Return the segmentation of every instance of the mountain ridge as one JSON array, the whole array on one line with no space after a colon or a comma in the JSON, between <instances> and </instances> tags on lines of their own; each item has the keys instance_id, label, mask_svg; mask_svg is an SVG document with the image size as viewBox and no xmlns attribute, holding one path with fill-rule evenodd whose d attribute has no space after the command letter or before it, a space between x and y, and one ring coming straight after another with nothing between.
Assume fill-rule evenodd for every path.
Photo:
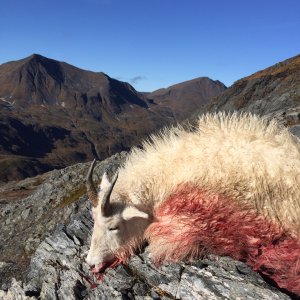
<instances>
[{"instance_id":1,"label":"mountain ridge","mask_svg":"<svg viewBox=\"0 0 300 300\"><path fill-rule=\"evenodd\" d=\"M118 97L113 98L116 103L111 103L115 108L127 102L131 102L146 107L146 103L138 97L134 88L127 83L118 81L113 79L103 72L94 72L78 68L64 62L60 62L46 58L40 55L35 54L19 61L14 61L11 69L9 69L10 63L6 64L3 72L0 65L0 98L4 99L8 97L15 100L20 105L42 104L57 105L61 105L63 102L65 106L73 108L77 102L89 96L96 98L100 101L105 101L105 99L111 96L111 84L118 93Z\"/></svg>"},{"instance_id":2,"label":"mountain ridge","mask_svg":"<svg viewBox=\"0 0 300 300\"><path fill-rule=\"evenodd\" d=\"M300 123L300 115L298 116L300 112L300 54L276 64L263 70L256 72L237 81L225 91L221 94L214 98L212 102L207 106L207 111L245 111L277 118L282 121L285 125L295 125Z\"/></svg>"},{"instance_id":3,"label":"mountain ridge","mask_svg":"<svg viewBox=\"0 0 300 300\"><path fill-rule=\"evenodd\" d=\"M94 72L80 69L69 64L44 57L36 53L22 60L10 62L0 65L0 181L20 179L56 168L62 168L77 162L84 162L93 158L103 159L117 152L130 149L133 145L137 145L145 136L158 130L166 125L175 123L190 116L194 109L194 101L188 100L176 99L172 102L160 103L155 97L149 98L147 94L138 92L128 83L119 81L102 72ZM208 101L219 92L219 88L209 90L201 95L199 90L206 89L206 83L197 87L199 103ZM180 111L181 107L177 102L184 102L184 110Z\"/></svg>"},{"instance_id":4,"label":"mountain ridge","mask_svg":"<svg viewBox=\"0 0 300 300\"><path fill-rule=\"evenodd\" d=\"M199 77L172 85L166 88L159 89L147 94L147 98L153 100L154 102L164 106L171 107L173 113L176 119L184 119L189 112L191 107L193 112L203 108L210 102L211 98L217 95L226 90L227 87L224 84L217 80L212 80L207 77ZM189 106L187 108L187 102Z\"/></svg>"}]
</instances>

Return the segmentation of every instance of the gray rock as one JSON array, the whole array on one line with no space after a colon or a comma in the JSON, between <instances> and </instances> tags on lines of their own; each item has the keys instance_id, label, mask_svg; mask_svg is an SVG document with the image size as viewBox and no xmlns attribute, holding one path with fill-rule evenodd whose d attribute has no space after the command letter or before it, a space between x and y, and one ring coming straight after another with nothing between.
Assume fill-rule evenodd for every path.
<instances>
[{"instance_id":1,"label":"gray rock","mask_svg":"<svg viewBox=\"0 0 300 300\"><path fill-rule=\"evenodd\" d=\"M289 130L291 133L299 138L300 138L300 125L293 125L295 126L291 126L289 129Z\"/></svg>"},{"instance_id":2,"label":"gray rock","mask_svg":"<svg viewBox=\"0 0 300 300\"><path fill-rule=\"evenodd\" d=\"M89 205L75 216L67 226L59 226L54 233L43 241L38 248L31 262L30 270L27 279L32 289L41 291L40 295L41 299L168 299L291 299L267 284L260 276L242 263L234 261L226 256L222 258L213 256L188 264L184 263L170 264L156 267L152 264L148 254L147 248L141 254L133 256L126 266L119 266L114 269L109 269L100 284L93 276L84 260L88 246L92 224ZM82 246L74 242L74 236L79 240ZM71 256L66 253L66 249L70 249Z\"/></svg>"},{"instance_id":3,"label":"gray rock","mask_svg":"<svg viewBox=\"0 0 300 300\"><path fill-rule=\"evenodd\" d=\"M84 193L75 202L59 208L64 214L68 214L67 218L60 217L53 215L51 220L46 219L46 225L53 229L43 236L37 236L45 227L39 223L28 239L27 250L33 253L28 271L23 278L23 282L19 282L14 279L0 290L0 299L63 299L67 300L78 299L92 300L99 299L289 299L291 298L268 284L259 275L244 264L225 257L210 256L204 259L188 263L183 262L163 265L159 267L153 266L146 247L140 254L132 256L127 265L121 265L113 269L108 269L100 282L95 278L85 260L89 246L93 224L91 216L91 207ZM66 180L72 181L73 187L77 186L76 171L83 175L87 170L88 164L49 173L46 182L42 183L43 188L38 188L31 197L32 203L39 194L40 200L48 209L49 215L49 198L53 199L50 203L50 210L56 214L60 214L55 208L65 202L62 182ZM96 173L101 175L107 167L110 175L117 169L117 161L109 160L97 166ZM3 261L0 265L0 274L8 278L14 275L7 272L7 262ZM30 216L35 214L38 208L33 206L32 211L25 220L30 221ZM43 241L37 246L29 247L34 244L35 238ZM58 198L52 197L52 191L56 187ZM18 203L20 210L24 203ZM24 201L29 201L28 196ZM69 189L64 193L70 193ZM11 263L10 268L15 264ZM65 175L70 173L70 177Z\"/></svg>"},{"instance_id":4,"label":"gray rock","mask_svg":"<svg viewBox=\"0 0 300 300\"><path fill-rule=\"evenodd\" d=\"M0 269L0 287L3 283L7 284L12 277L16 277L19 280L25 280L24 275L29 264L31 257L39 244L45 237L53 232L59 223L69 223L73 214L85 208L87 200L85 194L85 179L90 163L80 163L61 170L55 170L39 176L23 180L19 182L11 182L0 186L0 226L1 230L0 235L0 261L7 262L13 262L14 268L12 271ZM98 182L105 170L109 169L110 173L115 172L118 167L125 159L127 153L119 153L104 161L98 163L95 169L95 181ZM64 250L66 255L74 255L73 249L65 248ZM79 199L84 199L81 203Z\"/></svg>"},{"instance_id":5,"label":"gray rock","mask_svg":"<svg viewBox=\"0 0 300 300\"><path fill-rule=\"evenodd\" d=\"M31 296L27 295L22 283L17 281L14 279L12 279L11 286L8 291L6 291L0 290L0 299L3 300L23 300L38 299L34 296Z\"/></svg>"},{"instance_id":6,"label":"gray rock","mask_svg":"<svg viewBox=\"0 0 300 300\"><path fill-rule=\"evenodd\" d=\"M29 214L32 213L32 208L28 208L26 209L23 211L22 211L21 215L24 220L28 218Z\"/></svg>"}]
</instances>

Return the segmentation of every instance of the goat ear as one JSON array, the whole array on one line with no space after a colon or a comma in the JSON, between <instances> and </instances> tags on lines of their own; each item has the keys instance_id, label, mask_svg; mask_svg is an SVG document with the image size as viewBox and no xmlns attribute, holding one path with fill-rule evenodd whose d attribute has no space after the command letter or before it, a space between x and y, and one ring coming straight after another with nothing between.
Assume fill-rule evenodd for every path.
<instances>
[{"instance_id":1,"label":"goat ear","mask_svg":"<svg viewBox=\"0 0 300 300\"><path fill-rule=\"evenodd\" d=\"M147 219L149 218L149 215L146 213L140 210L133 206L129 206L125 208L122 214L122 216L124 220L128 220L132 218L137 217Z\"/></svg>"},{"instance_id":2,"label":"goat ear","mask_svg":"<svg viewBox=\"0 0 300 300\"><path fill-rule=\"evenodd\" d=\"M102 180L100 186L100 190L104 190L107 189L110 185L111 184L106 173L107 172L105 172L102 177Z\"/></svg>"}]
</instances>

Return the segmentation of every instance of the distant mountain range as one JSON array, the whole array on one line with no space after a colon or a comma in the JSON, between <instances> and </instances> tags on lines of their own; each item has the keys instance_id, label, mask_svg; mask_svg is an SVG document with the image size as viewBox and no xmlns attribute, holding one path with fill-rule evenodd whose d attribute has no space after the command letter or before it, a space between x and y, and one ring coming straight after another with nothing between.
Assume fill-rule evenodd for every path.
<instances>
[{"instance_id":1,"label":"distant mountain range","mask_svg":"<svg viewBox=\"0 0 300 300\"><path fill-rule=\"evenodd\" d=\"M226 88L224 84L219 81L213 81L207 77L201 77L174 85L170 87L157 90L151 93L147 94L147 98L152 99L158 104L163 107L171 109L175 118L179 121L188 117L196 110L201 110L205 107L211 102L213 97L222 93Z\"/></svg>"},{"instance_id":2,"label":"distant mountain range","mask_svg":"<svg viewBox=\"0 0 300 300\"><path fill-rule=\"evenodd\" d=\"M139 143L141 138L167 124L173 123L187 118L196 110L201 110L216 96L227 88L222 83L205 77L192 80L150 93L137 92L130 84L113 79L104 73L82 70L66 63L47 58L40 55L35 54L24 59L7 63L0 65L0 181L16 180L41 173L52 169L65 167L74 163L90 160L94 157L103 159L121 150L128 150L131 146Z\"/></svg>"}]
</instances>

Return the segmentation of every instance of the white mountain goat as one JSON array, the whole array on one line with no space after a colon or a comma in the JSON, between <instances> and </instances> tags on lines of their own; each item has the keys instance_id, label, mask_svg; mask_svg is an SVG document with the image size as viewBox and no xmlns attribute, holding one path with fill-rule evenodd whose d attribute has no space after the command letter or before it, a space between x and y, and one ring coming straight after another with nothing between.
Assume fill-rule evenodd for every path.
<instances>
[{"instance_id":1,"label":"white mountain goat","mask_svg":"<svg viewBox=\"0 0 300 300\"><path fill-rule=\"evenodd\" d=\"M144 241L148 241L152 259L155 263L198 258L208 253L219 255L226 255L245 262L254 269L270 277L281 287L300 296L300 148L298 139L274 121L248 114L236 114L228 115L221 113L204 115L199 120L198 127L190 131L179 127L166 130L159 136L153 136L150 142L145 142L143 150L134 148L125 163L111 183L104 174L98 194L92 180L95 161L91 167L88 175L87 184L88 195L93 205L94 227L90 249L86 260L94 268L94 272L102 272L106 269L126 260Z\"/></svg>"}]
</instances>

